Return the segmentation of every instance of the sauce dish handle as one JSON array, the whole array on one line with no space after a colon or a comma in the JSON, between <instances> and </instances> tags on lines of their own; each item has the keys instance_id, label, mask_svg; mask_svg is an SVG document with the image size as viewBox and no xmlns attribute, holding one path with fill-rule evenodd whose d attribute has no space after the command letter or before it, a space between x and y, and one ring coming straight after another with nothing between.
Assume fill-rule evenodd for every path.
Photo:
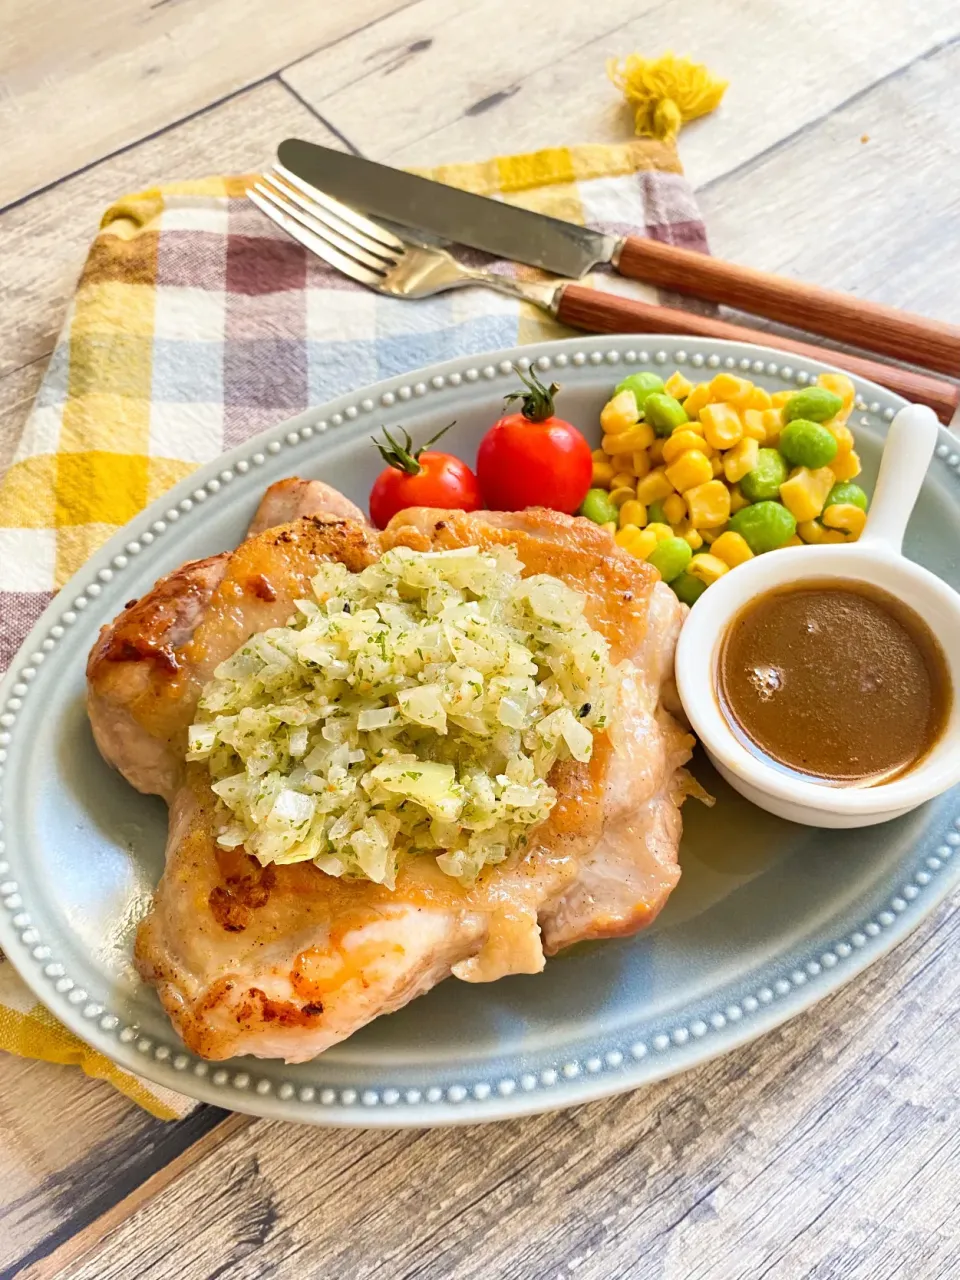
<instances>
[{"instance_id":1,"label":"sauce dish handle","mask_svg":"<svg viewBox=\"0 0 960 1280\"><path fill-rule=\"evenodd\" d=\"M867 521L859 545L886 549L896 555L900 555L907 523L915 505L938 438L938 421L936 415L926 406L911 404L897 412L889 429Z\"/></svg>"}]
</instances>

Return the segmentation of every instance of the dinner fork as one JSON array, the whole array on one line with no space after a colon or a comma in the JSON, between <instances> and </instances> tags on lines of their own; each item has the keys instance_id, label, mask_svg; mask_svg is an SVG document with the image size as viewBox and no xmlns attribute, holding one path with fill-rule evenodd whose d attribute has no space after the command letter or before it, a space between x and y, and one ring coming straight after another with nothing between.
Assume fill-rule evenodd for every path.
<instances>
[{"instance_id":1,"label":"dinner fork","mask_svg":"<svg viewBox=\"0 0 960 1280\"><path fill-rule=\"evenodd\" d=\"M286 232L341 273L384 294L416 300L458 287L481 285L552 311L560 284L518 280L492 271L472 269L459 262L446 250L404 234L403 238L308 184L278 163L246 193L252 202Z\"/></svg>"},{"instance_id":2,"label":"dinner fork","mask_svg":"<svg viewBox=\"0 0 960 1280\"><path fill-rule=\"evenodd\" d=\"M465 286L482 286L537 306L565 324L594 333L632 332L692 336L776 347L883 385L909 400L929 405L948 424L960 400L960 387L924 374L727 322L723 320L648 303L566 281L517 279L494 270L467 267L445 249L418 239L405 229L401 236L307 183L278 162L245 192L250 200L282 230L342 274L380 293L403 299L417 299Z\"/></svg>"}]
</instances>

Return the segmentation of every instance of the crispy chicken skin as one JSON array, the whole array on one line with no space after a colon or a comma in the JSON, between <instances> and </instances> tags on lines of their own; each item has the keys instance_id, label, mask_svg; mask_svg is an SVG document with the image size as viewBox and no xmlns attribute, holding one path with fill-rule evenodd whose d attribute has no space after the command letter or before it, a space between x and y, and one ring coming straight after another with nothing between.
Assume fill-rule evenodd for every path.
<instances>
[{"instance_id":1,"label":"crispy chicken skin","mask_svg":"<svg viewBox=\"0 0 960 1280\"><path fill-rule=\"evenodd\" d=\"M451 974L470 982L541 971L545 956L577 941L633 933L654 919L679 877L680 805L692 740L662 706L683 609L651 568L627 555L596 525L543 510L509 513L407 510L379 534L343 507L348 501L317 483L289 480L270 487L250 529L255 531L235 552L184 565L104 628L88 660L89 714L101 753L140 790L165 796L171 807L166 869L136 941L135 960L190 1049L212 1060L245 1053L294 1061L309 1059L381 1014L392 1012ZM614 662L628 661L621 680L618 717L607 733L597 734L591 763L558 762L550 778L560 799L521 853L486 871L469 890L441 872L431 857L411 859L401 868L394 892L369 882L337 880L308 863L264 867L241 850L222 850L215 841L220 819L204 766L184 764L186 734L202 688L216 666L253 633L286 621L322 560L339 560L356 572L392 546L438 548L513 544L527 573L553 573L586 595L588 619L610 642Z\"/></svg>"},{"instance_id":2,"label":"crispy chicken skin","mask_svg":"<svg viewBox=\"0 0 960 1280\"><path fill-rule=\"evenodd\" d=\"M183 768L187 730L201 692L216 667L254 633L285 623L293 611L293 601L309 593L310 580L322 560L340 560L356 572L379 556L377 534L365 523L311 514L246 539L236 551L187 564L159 581L148 595L132 603L101 632L87 663L88 708L96 742L105 758L139 790L160 795L172 802Z\"/></svg>"}]
</instances>

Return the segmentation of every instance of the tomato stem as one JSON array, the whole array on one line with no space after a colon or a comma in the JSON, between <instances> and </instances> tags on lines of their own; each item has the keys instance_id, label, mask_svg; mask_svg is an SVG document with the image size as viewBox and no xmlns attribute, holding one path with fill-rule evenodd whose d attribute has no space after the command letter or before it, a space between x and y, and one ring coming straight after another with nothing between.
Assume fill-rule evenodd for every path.
<instances>
[{"instance_id":1,"label":"tomato stem","mask_svg":"<svg viewBox=\"0 0 960 1280\"><path fill-rule=\"evenodd\" d=\"M528 390L509 394L505 398L505 405L510 406L515 400L521 400L521 415L530 422L541 423L552 417L555 411L554 397L560 388L558 383L551 383L548 387L544 386L532 368L527 373L515 364L514 370Z\"/></svg>"},{"instance_id":2,"label":"tomato stem","mask_svg":"<svg viewBox=\"0 0 960 1280\"><path fill-rule=\"evenodd\" d=\"M422 445L414 450L411 436L405 429L400 428L403 438L402 443L394 438L386 427L381 427L387 443L381 443L375 437L371 437L385 462L391 467L411 475L418 475L424 470L419 460L421 455L442 437L455 424L455 420L448 424Z\"/></svg>"}]
</instances>

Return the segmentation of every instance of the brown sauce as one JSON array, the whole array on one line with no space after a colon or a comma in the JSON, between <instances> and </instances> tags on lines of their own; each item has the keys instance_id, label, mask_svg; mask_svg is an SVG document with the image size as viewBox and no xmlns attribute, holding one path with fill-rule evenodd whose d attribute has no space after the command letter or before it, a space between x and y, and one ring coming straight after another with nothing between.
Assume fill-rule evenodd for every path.
<instances>
[{"instance_id":1,"label":"brown sauce","mask_svg":"<svg viewBox=\"0 0 960 1280\"><path fill-rule=\"evenodd\" d=\"M748 604L732 621L721 645L717 690L721 709L740 741L757 756L786 770L838 786L869 786L891 781L916 765L936 743L946 724L952 700L951 684L941 647L922 619L892 595L861 583L831 580L803 582L769 592Z\"/></svg>"}]
</instances>

